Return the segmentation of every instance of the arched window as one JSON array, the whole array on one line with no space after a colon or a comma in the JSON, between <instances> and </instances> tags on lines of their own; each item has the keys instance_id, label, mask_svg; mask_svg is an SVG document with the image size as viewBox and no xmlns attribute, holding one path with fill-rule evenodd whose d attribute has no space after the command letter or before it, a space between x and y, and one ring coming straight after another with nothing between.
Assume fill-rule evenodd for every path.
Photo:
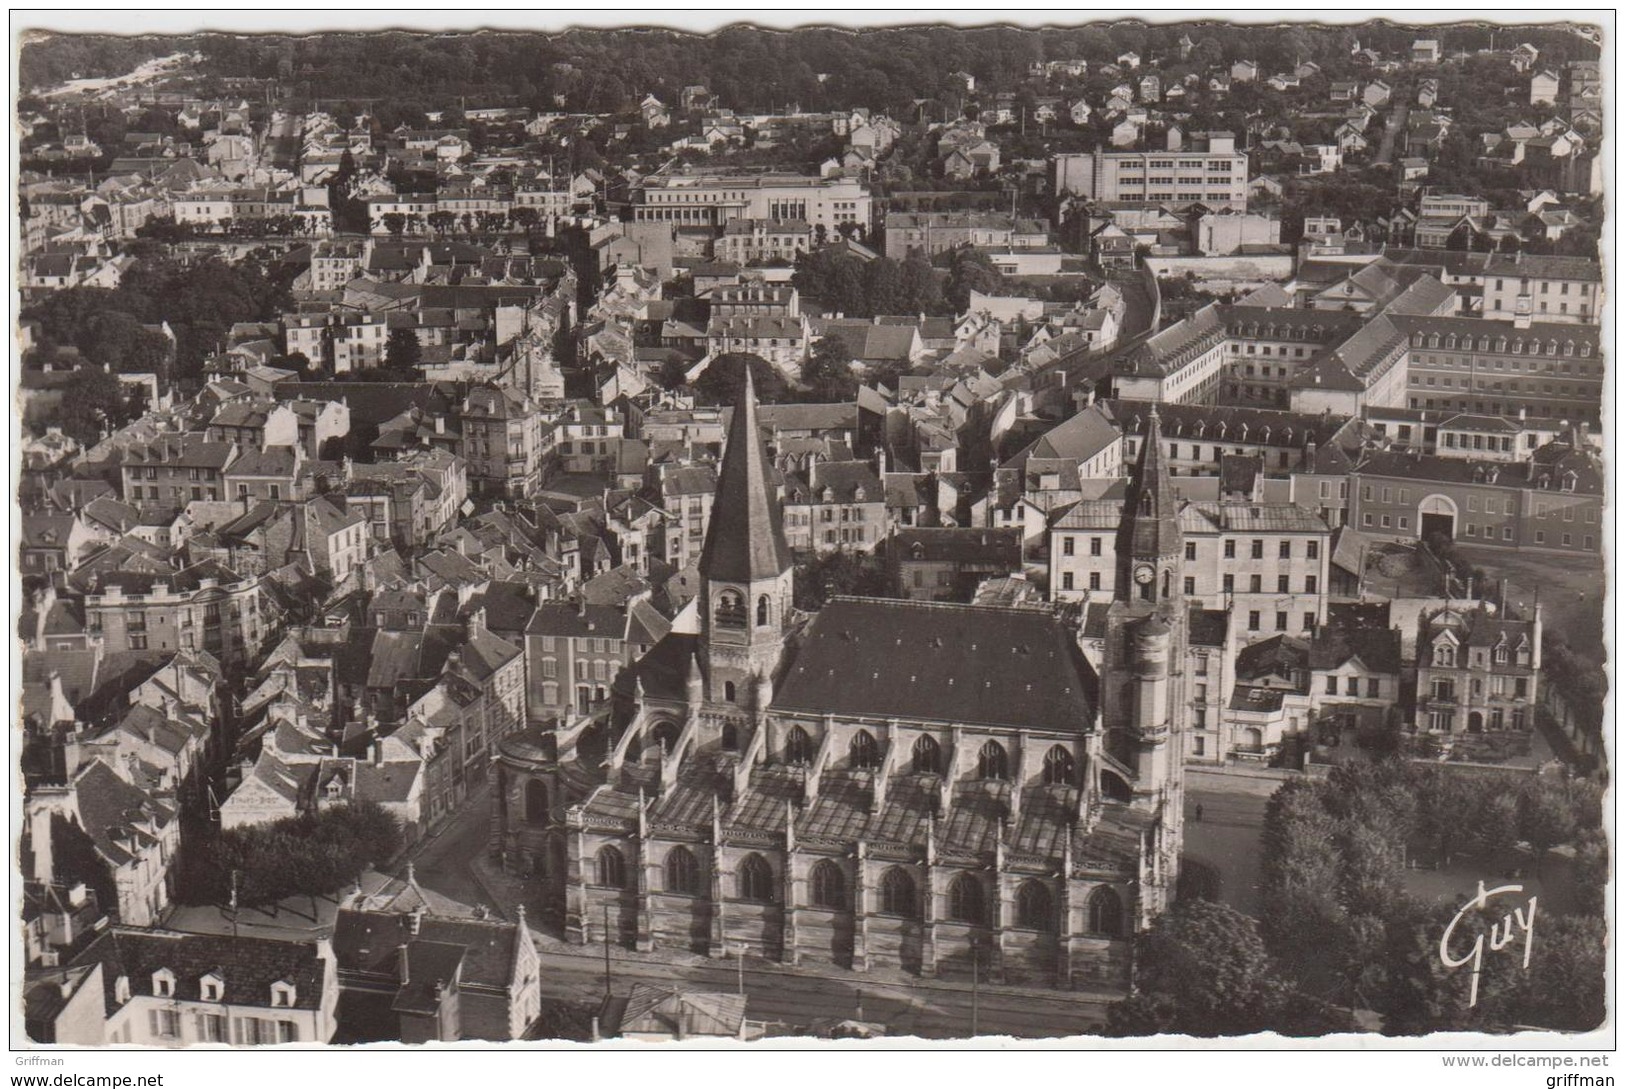
<instances>
[{"instance_id":1,"label":"arched window","mask_svg":"<svg viewBox=\"0 0 1625 1089\"><path fill-rule=\"evenodd\" d=\"M720 627L733 628L742 628L746 626L746 615L744 598L737 590L725 589L718 596L715 617L716 624Z\"/></svg>"},{"instance_id":2,"label":"arched window","mask_svg":"<svg viewBox=\"0 0 1625 1089\"><path fill-rule=\"evenodd\" d=\"M1447 643L1441 643L1435 647L1434 656L1434 664L1442 666L1454 666L1454 647Z\"/></svg>"},{"instance_id":3,"label":"arched window","mask_svg":"<svg viewBox=\"0 0 1625 1089\"><path fill-rule=\"evenodd\" d=\"M1049 750L1044 758L1043 779L1045 784L1073 785L1075 781L1075 764L1072 754L1062 746L1056 745Z\"/></svg>"},{"instance_id":4,"label":"arched window","mask_svg":"<svg viewBox=\"0 0 1625 1089\"><path fill-rule=\"evenodd\" d=\"M1054 923L1054 912L1053 901L1049 890L1038 880L1028 880L1019 887L1017 894L1017 922L1019 927L1041 930L1052 930Z\"/></svg>"},{"instance_id":5,"label":"arched window","mask_svg":"<svg viewBox=\"0 0 1625 1089\"><path fill-rule=\"evenodd\" d=\"M766 595L762 595L758 599L756 606L756 622L757 626L766 626L770 620L770 606L769 599Z\"/></svg>"},{"instance_id":6,"label":"arched window","mask_svg":"<svg viewBox=\"0 0 1625 1089\"><path fill-rule=\"evenodd\" d=\"M653 728L653 739L663 754L671 752L679 738L680 732L675 723L668 721L661 721Z\"/></svg>"},{"instance_id":7,"label":"arched window","mask_svg":"<svg viewBox=\"0 0 1625 1089\"><path fill-rule=\"evenodd\" d=\"M626 882L624 856L615 846L604 846L598 853L596 859L596 883L600 886L616 888L624 888Z\"/></svg>"},{"instance_id":8,"label":"arched window","mask_svg":"<svg viewBox=\"0 0 1625 1089\"><path fill-rule=\"evenodd\" d=\"M845 908L845 877L839 866L832 861L826 859L818 862L813 868L811 874L812 904L817 907L835 909Z\"/></svg>"},{"instance_id":9,"label":"arched window","mask_svg":"<svg viewBox=\"0 0 1625 1089\"><path fill-rule=\"evenodd\" d=\"M978 760L978 778L985 780L1005 780L1009 778L1008 757L1004 747L997 742L990 740L980 750Z\"/></svg>"},{"instance_id":10,"label":"arched window","mask_svg":"<svg viewBox=\"0 0 1625 1089\"><path fill-rule=\"evenodd\" d=\"M1115 890L1107 886L1100 886L1091 895L1088 902L1088 928L1091 933L1113 936L1121 935L1123 927L1123 909L1121 899Z\"/></svg>"},{"instance_id":11,"label":"arched window","mask_svg":"<svg viewBox=\"0 0 1625 1089\"><path fill-rule=\"evenodd\" d=\"M787 764L795 765L810 763L814 753L811 738L800 726L792 726L785 737L784 759Z\"/></svg>"},{"instance_id":12,"label":"arched window","mask_svg":"<svg viewBox=\"0 0 1625 1089\"><path fill-rule=\"evenodd\" d=\"M871 769L879 766L880 762L879 746L874 737L866 730L860 730L853 739L849 748L850 763L853 768L862 769Z\"/></svg>"},{"instance_id":13,"label":"arched window","mask_svg":"<svg viewBox=\"0 0 1625 1089\"><path fill-rule=\"evenodd\" d=\"M773 890L774 881L771 867L761 855L751 853L740 863L737 873L737 892L740 899L762 902L770 902L774 899Z\"/></svg>"},{"instance_id":14,"label":"arched window","mask_svg":"<svg viewBox=\"0 0 1625 1089\"><path fill-rule=\"evenodd\" d=\"M914 744L912 752L913 769L914 773L940 773L940 745L931 735L921 735Z\"/></svg>"},{"instance_id":15,"label":"arched window","mask_svg":"<svg viewBox=\"0 0 1625 1089\"><path fill-rule=\"evenodd\" d=\"M916 917L918 913L918 904L915 881L908 871L900 867L893 867L884 873L881 884L882 902L882 912L908 917Z\"/></svg>"},{"instance_id":16,"label":"arched window","mask_svg":"<svg viewBox=\"0 0 1625 1089\"><path fill-rule=\"evenodd\" d=\"M733 723L725 723L721 732L721 747L727 751L738 751L738 729Z\"/></svg>"},{"instance_id":17,"label":"arched window","mask_svg":"<svg viewBox=\"0 0 1625 1089\"><path fill-rule=\"evenodd\" d=\"M524 797L525 817L529 823L547 823L550 809L548 791L545 783L536 779L531 779L526 784Z\"/></svg>"},{"instance_id":18,"label":"arched window","mask_svg":"<svg viewBox=\"0 0 1625 1089\"><path fill-rule=\"evenodd\" d=\"M735 682L729 681L724 683L724 697L727 702L736 702L737 692Z\"/></svg>"},{"instance_id":19,"label":"arched window","mask_svg":"<svg viewBox=\"0 0 1625 1089\"><path fill-rule=\"evenodd\" d=\"M683 846L677 846L667 853L664 866L665 872L665 892L695 895L699 893L700 872L697 860L691 851Z\"/></svg>"},{"instance_id":20,"label":"arched window","mask_svg":"<svg viewBox=\"0 0 1625 1089\"><path fill-rule=\"evenodd\" d=\"M984 919L983 889L977 879L969 874L960 874L950 883L948 912L950 920L978 924L982 923Z\"/></svg>"}]
</instances>

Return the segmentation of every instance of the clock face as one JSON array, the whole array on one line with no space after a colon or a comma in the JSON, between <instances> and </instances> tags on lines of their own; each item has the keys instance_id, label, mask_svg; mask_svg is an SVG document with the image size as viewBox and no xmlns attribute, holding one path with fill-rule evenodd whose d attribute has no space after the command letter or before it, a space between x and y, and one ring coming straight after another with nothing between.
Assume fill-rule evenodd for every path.
<instances>
[{"instance_id":1,"label":"clock face","mask_svg":"<svg viewBox=\"0 0 1625 1089\"><path fill-rule=\"evenodd\" d=\"M1134 576L1135 580L1141 584L1147 584L1151 582L1154 576L1154 572L1152 567L1148 565L1140 565L1135 569Z\"/></svg>"}]
</instances>

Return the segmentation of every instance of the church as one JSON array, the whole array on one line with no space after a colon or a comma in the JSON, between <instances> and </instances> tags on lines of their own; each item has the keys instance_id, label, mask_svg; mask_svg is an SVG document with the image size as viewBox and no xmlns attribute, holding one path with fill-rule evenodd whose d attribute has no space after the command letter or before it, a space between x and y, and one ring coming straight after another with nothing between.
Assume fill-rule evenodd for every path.
<instances>
[{"instance_id":1,"label":"church","mask_svg":"<svg viewBox=\"0 0 1625 1089\"><path fill-rule=\"evenodd\" d=\"M1068 987L1127 988L1132 937L1172 903L1181 849L1185 630L1181 529L1153 415L1118 533L1119 587L1108 614L1100 675L1081 653L1075 628L1052 610L836 597L811 617L792 608L792 566L749 375L727 437L691 623L680 623L619 677L607 716L531 726L500 742L490 848L511 869L533 876L570 942L616 941L630 948L695 952L967 978L974 967L988 980Z\"/></svg>"}]
</instances>

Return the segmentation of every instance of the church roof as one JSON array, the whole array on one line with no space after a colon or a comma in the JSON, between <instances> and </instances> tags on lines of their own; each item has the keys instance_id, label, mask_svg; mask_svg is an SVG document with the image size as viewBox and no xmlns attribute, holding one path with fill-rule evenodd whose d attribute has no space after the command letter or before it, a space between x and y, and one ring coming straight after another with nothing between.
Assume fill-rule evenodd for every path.
<instances>
[{"instance_id":1,"label":"church roof","mask_svg":"<svg viewBox=\"0 0 1625 1089\"><path fill-rule=\"evenodd\" d=\"M1094 719L1096 677L1061 622L1046 612L1026 609L838 597L825 606L808 627L802 647L788 668L773 701L774 709L853 716L892 717L1044 729L1087 729Z\"/></svg>"},{"instance_id":2,"label":"church roof","mask_svg":"<svg viewBox=\"0 0 1625 1089\"><path fill-rule=\"evenodd\" d=\"M1179 501L1172 487L1163 457L1160 419L1154 404L1150 413L1135 475L1123 508L1124 516L1122 528L1125 539L1119 551L1135 556L1165 556L1177 553L1182 539L1179 515Z\"/></svg>"},{"instance_id":3,"label":"church roof","mask_svg":"<svg viewBox=\"0 0 1625 1089\"><path fill-rule=\"evenodd\" d=\"M705 578L745 583L779 576L791 566L791 554L784 537L780 508L770 485L769 462L759 425L753 382L747 367L741 401L729 424L728 440L700 563L701 573Z\"/></svg>"}]
</instances>

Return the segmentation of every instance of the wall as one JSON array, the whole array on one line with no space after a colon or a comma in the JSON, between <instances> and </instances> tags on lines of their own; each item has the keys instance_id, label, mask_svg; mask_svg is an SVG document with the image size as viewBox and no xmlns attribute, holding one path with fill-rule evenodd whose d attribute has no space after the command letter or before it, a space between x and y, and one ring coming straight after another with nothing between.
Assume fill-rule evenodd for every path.
<instances>
[{"instance_id":1,"label":"wall","mask_svg":"<svg viewBox=\"0 0 1625 1089\"><path fill-rule=\"evenodd\" d=\"M1267 255L1195 257L1147 257L1145 265L1158 277L1183 276L1187 273L1194 273L1199 284L1212 288L1249 288L1287 279L1293 274L1293 256L1289 253Z\"/></svg>"}]
</instances>

